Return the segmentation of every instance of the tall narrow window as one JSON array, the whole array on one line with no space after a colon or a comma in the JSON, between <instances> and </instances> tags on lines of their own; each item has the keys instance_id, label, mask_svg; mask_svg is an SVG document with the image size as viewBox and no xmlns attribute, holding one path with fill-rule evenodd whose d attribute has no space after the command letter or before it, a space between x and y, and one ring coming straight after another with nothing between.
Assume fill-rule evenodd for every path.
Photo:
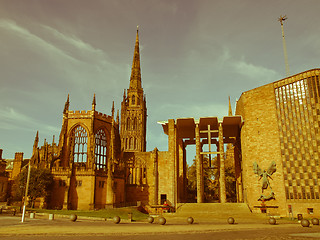
<instances>
[{"instance_id":1,"label":"tall narrow window","mask_svg":"<svg viewBox=\"0 0 320 240\"><path fill-rule=\"evenodd\" d=\"M128 116L126 126L126 130L130 130L130 118Z\"/></svg>"},{"instance_id":2,"label":"tall narrow window","mask_svg":"<svg viewBox=\"0 0 320 240\"><path fill-rule=\"evenodd\" d=\"M133 138L130 138L130 142L129 140L130 144L129 149L133 149Z\"/></svg>"},{"instance_id":3,"label":"tall narrow window","mask_svg":"<svg viewBox=\"0 0 320 240\"><path fill-rule=\"evenodd\" d=\"M133 130L136 130L137 128L137 118L135 117L133 121Z\"/></svg>"},{"instance_id":4,"label":"tall narrow window","mask_svg":"<svg viewBox=\"0 0 320 240\"><path fill-rule=\"evenodd\" d=\"M132 105L135 105L135 95L133 95L132 98Z\"/></svg>"},{"instance_id":5,"label":"tall narrow window","mask_svg":"<svg viewBox=\"0 0 320 240\"><path fill-rule=\"evenodd\" d=\"M86 163L87 161L87 133L85 129L81 126L77 126L73 131L73 137L74 141L73 145L74 145L73 157L73 161L76 163Z\"/></svg>"},{"instance_id":6,"label":"tall narrow window","mask_svg":"<svg viewBox=\"0 0 320 240\"><path fill-rule=\"evenodd\" d=\"M97 169L106 168L107 166L107 140L105 132L101 129L95 134L95 159L96 167Z\"/></svg>"}]
</instances>

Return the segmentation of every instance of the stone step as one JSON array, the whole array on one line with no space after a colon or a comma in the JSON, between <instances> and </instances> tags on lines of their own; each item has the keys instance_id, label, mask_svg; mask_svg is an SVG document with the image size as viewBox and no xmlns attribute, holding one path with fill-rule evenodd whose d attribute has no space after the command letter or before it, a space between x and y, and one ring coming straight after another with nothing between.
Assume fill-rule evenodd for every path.
<instances>
[{"instance_id":1,"label":"stone step","mask_svg":"<svg viewBox=\"0 0 320 240\"><path fill-rule=\"evenodd\" d=\"M253 215L247 205L248 204L242 203L181 203L177 205L176 213L173 215L178 216L187 216L191 214L194 215L198 215L204 217L206 216L211 217L219 217L224 218L231 215L234 216L246 217L250 217Z\"/></svg>"}]
</instances>

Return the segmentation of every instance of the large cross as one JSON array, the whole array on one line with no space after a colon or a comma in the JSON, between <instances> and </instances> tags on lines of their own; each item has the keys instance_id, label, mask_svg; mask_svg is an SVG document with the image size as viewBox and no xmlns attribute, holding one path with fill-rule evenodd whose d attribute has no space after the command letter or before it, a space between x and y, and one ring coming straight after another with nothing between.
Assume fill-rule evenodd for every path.
<instances>
[{"instance_id":1,"label":"large cross","mask_svg":"<svg viewBox=\"0 0 320 240\"><path fill-rule=\"evenodd\" d=\"M209 150L210 151L206 152L203 151L199 153L201 154L208 154L209 156L209 168L214 168L212 167L211 158L211 154L221 154L221 152L212 152L211 149L211 133L217 133L220 131L218 130L211 130L211 127L209 123L207 130L201 130L200 133L206 133L208 134L208 138L207 136Z\"/></svg>"}]
</instances>

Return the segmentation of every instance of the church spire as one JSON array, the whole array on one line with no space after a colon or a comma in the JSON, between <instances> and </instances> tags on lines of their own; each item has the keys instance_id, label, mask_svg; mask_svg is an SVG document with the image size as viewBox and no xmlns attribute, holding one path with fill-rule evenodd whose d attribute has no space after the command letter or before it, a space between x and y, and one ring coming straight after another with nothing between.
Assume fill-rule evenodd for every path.
<instances>
[{"instance_id":1,"label":"church spire","mask_svg":"<svg viewBox=\"0 0 320 240\"><path fill-rule=\"evenodd\" d=\"M141 77L140 62L139 43L139 30L137 25L137 30L135 46L133 60L131 73L130 84L130 89L141 89Z\"/></svg>"},{"instance_id":2,"label":"church spire","mask_svg":"<svg viewBox=\"0 0 320 240\"><path fill-rule=\"evenodd\" d=\"M112 110L111 111L112 115L112 119L114 119L114 114L115 110L114 106L114 102L113 100L112 106Z\"/></svg>"},{"instance_id":3,"label":"church spire","mask_svg":"<svg viewBox=\"0 0 320 240\"><path fill-rule=\"evenodd\" d=\"M66 113L69 109L69 103L70 105L69 99L69 95L68 93L67 101L66 101L63 113Z\"/></svg>"},{"instance_id":4,"label":"church spire","mask_svg":"<svg viewBox=\"0 0 320 240\"><path fill-rule=\"evenodd\" d=\"M95 111L96 101L95 92L94 95L92 103L92 111Z\"/></svg>"},{"instance_id":5,"label":"church spire","mask_svg":"<svg viewBox=\"0 0 320 240\"><path fill-rule=\"evenodd\" d=\"M231 105L230 96L229 97L229 107L228 116L233 116L232 111Z\"/></svg>"}]
</instances>

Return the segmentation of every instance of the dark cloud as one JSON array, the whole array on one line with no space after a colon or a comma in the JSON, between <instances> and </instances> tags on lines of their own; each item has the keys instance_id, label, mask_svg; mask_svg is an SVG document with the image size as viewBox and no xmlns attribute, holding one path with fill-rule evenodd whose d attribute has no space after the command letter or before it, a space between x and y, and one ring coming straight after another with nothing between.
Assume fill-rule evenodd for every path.
<instances>
[{"instance_id":1,"label":"dark cloud","mask_svg":"<svg viewBox=\"0 0 320 240\"><path fill-rule=\"evenodd\" d=\"M280 79L285 76L281 31L280 25L277 19L280 14L287 14L288 18L285 28L290 69L292 74L318 67L320 51L319 32L319 1L311 0L306 3L302 1L259 1L249 0L239 1L179 0L169 1L151 0L116 1L94 1L74 0L66 1L15 0L0 2L0 63L1 73L0 104L0 148L4 148L4 157L11 159L16 151L24 151L26 157L30 157L35 133L39 129L41 141L45 138L50 142L53 135L59 135L62 119L62 111L68 92L70 96L70 110L87 110L91 108L92 97L96 92L97 110L110 115L112 100L119 109L124 89L128 88L135 40L136 26L140 25L140 36L142 80L147 99L148 114L147 147L149 151L156 147L162 150L166 150L167 139L157 121L181 117L222 116L227 114L228 96L231 96L233 109L236 98L239 98L242 92Z\"/></svg>"}]
</instances>

